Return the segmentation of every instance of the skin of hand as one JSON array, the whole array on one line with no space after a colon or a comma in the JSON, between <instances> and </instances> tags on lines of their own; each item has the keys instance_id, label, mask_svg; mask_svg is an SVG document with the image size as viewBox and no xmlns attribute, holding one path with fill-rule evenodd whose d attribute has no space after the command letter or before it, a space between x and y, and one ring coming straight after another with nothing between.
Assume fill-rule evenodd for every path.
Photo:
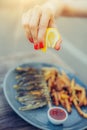
<instances>
[{"instance_id":1,"label":"skin of hand","mask_svg":"<svg viewBox=\"0 0 87 130\"><path fill-rule=\"evenodd\" d=\"M63 2L60 0L48 0L45 4L41 5L37 5L30 9L29 10L29 11L24 14L23 15L22 19L22 23L24 27L26 35L28 39L31 43L34 43L34 48L38 50L39 49L44 47L44 40L46 29L49 27L56 27L55 21L56 15L57 13L57 17L60 16L63 11L64 7ZM59 42L58 42L55 47L56 50L59 50L60 48L60 46ZM58 13L57 11L58 9Z\"/></svg>"},{"instance_id":2,"label":"skin of hand","mask_svg":"<svg viewBox=\"0 0 87 130\"><path fill-rule=\"evenodd\" d=\"M27 37L30 42L34 43L34 48L38 50L39 49L44 47L44 40L46 29L49 27L56 27L55 20L57 18L60 16L77 17L87 17L87 0L47 0L44 4L40 5L37 5L30 9L29 10L29 11L24 14L22 18L22 23L24 27L26 34ZM58 42L55 47L56 50L59 50L60 49L60 45L59 42Z\"/></svg>"}]
</instances>

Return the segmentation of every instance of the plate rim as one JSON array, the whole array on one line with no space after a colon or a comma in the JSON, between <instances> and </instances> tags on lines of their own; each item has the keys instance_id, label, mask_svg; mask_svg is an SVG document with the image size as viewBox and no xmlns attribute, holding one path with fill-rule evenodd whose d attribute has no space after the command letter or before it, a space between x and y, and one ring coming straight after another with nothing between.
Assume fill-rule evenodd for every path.
<instances>
[{"instance_id":1,"label":"plate rim","mask_svg":"<svg viewBox=\"0 0 87 130\"><path fill-rule=\"evenodd\" d=\"M8 77L11 73L11 72L15 70L15 68L22 65L24 65L28 64L26 65L31 64L44 64L54 66L57 68L58 68L62 69L68 73L73 75L74 76L86 86L74 73L70 72L68 71L70 70L68 70L63 67L61 67L57 65L51 63L41 62L23 62L25 63L18 64L13 67L10 69L8 71L5 76L3 83L3 88L5 97L9 105L19 117L20 117L25 121L28 123L29 123L34 126L43 130L51 130L47 128L44 129L42 125L42 127L39 125L34 123L30 120L29 120L23 116L23 115L18 112L18 111L11 103L6 92L6 82ZM87 128L87 126L85 126L81 128L78 130L83 130ZM73 129L71 128L67 128L67 130ZM66 128L63 128L63 130L66 130Z\"/></svg>"}]
</instances>

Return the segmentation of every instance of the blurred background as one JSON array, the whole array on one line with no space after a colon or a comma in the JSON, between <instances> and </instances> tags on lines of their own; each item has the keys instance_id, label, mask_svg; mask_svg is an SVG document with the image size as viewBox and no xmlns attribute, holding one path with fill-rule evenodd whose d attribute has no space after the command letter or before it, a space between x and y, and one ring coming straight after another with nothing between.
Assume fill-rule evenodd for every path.
<instances>
[{"instance_id":1,"label":"blurred background","mask_svg":"<svg viewBox=\"0 0 87 130\"><path fill-rule=\"evenodd\" d=\"M28 42L25 36L24 31L21 24L21 19L23 12L27 11L29 8L33 6L33 2L38 0L0 0L0 57L14 54L20 52L29 52L30 49L33 49L33 47L30 43L29 45ZM64 62L74 69L79 78L86 84L87 84L87 19L85 18L68 18L62 17L57 20L57 25L59 32L60 32L63 39L63 42L61 51L58 52L56 51L53 52L56 53L62 58ZM38 5L39 4L45 0L39 1Z\"/></svg>"}]
</instances>

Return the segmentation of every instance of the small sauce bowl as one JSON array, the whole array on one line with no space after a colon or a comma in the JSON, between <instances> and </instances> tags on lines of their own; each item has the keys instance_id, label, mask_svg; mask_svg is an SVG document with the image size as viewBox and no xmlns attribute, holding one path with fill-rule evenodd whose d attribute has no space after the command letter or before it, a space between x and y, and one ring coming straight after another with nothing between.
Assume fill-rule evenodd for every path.
<instances>
[{"instance_id":1,"label":"small sauce bowl","mask_svg":"<svg viewBox=\"0 0 87 130\"><path fill-rule=\"evenodd\" d=\"M48 118L50 122L56 125L64 124L62 123L65 122L68 117L68 114L66 110L60 107L52 107L51 108L50 107L48 111L47 115L48 113Z\"/></svg>"}]
</instances>

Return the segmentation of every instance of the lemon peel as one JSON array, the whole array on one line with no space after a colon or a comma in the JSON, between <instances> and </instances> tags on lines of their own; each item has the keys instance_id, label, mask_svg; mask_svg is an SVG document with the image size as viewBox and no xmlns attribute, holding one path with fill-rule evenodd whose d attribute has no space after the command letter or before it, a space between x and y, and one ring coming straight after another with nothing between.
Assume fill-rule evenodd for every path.
<instances>
[{"instance_id":1,"label":"lemon peel","mask_svg":"<svg viewBox=\"0 0 87 130\"><path fill-rule=\"evenodd\" d=\"M55 28L47 28L45 36L45 43L44 48L40 49L44 52L48 51L47 50L47 48L55 48L56 43L61 39L61 37L57 29Z\"/></svg>"}]
</instances>

